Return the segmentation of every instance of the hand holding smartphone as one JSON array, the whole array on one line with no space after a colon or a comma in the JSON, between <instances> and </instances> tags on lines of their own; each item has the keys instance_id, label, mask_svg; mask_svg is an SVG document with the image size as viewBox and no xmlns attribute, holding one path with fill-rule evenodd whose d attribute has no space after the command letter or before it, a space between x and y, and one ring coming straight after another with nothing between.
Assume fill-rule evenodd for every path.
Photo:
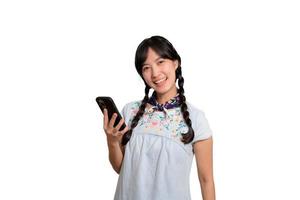
<instances>
[{"instance_id":1,"label":"hand holding smartphone","mask_svg":"<svg viewBox=\"0 0 300 200\"><path fill-rule=\"evenodd\" d=\"M118 125L118 124L122 118L122 117L115 104L112 98L107 96L100 96L96 98L96 102L97 102L103 114L104 114L104 109L106 108L108 113L108 117L110 121L112 117L115 112L117 115L114 125L113 125L114 127ZM119 131L122 131L126 126L125 121L120 128Z\"/></svg>"}]
</instances>

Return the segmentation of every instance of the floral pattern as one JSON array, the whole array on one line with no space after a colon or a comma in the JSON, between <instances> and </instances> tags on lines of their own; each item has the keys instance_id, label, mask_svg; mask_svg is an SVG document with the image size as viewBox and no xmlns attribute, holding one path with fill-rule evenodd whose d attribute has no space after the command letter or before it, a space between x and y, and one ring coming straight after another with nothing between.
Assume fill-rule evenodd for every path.
<instances>
[{"instance_id":1,"label":"floral pattern","mask_svg":"<svg viewBox=\"0 0 300 200\"><path fill-rule=\"evenodd\" d=\"M161 135L161 134L170 136L175 139L180 139L182 133L186 133L188 131L188 127L185 123L181 113L180 107L170 109L165 112L166 111L163 111L145 112L143 116L140 120L138 124L138 126L142 131L146 133L150 131L159 134L157 135ZM129 112L130 116L129 123L130 125L134 117L137 114L139 107L142 103L139 101L135 101L131 106Z\"/></svg>"}]
</instances>

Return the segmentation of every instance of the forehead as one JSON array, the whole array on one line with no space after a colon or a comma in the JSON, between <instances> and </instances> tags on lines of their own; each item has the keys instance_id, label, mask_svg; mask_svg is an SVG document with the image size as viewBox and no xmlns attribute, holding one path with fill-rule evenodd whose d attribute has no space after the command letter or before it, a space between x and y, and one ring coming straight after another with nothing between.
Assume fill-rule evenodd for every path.
<instances>
[{"instance_id":1,"label":"forehead","mask_svg":"<svg viewBox=\"0 0 300 200\"><path fill-rule=\"evenodd\" d=\"M152 62L162 57L159 56L161 55L159 55L151 48L149 48L147 54L147 56L145 62L146 63Z\"/></svg>"}]
</instances>

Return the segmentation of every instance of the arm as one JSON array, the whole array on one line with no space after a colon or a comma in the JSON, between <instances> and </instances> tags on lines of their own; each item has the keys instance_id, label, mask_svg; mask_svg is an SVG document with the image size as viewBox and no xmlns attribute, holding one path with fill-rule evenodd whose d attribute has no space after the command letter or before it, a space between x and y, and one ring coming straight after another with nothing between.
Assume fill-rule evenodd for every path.
<instances>
[{"instance_id":1,"label":"arm","mask_svg":"<svg viewBox=\"0 0 300 200\"><path fill-rule=\"evenodd\" d=\"M124 151L125 147L123 147L120 145L115 143L111 143L108 141L107 141L109 152L109 160L114 170L119 174L120 172L121 167L123 160L124 155Z\"/></svg>"},{"instance_id":2,"label":"arm","mask_svg":"<svg viewBox=\"0 0 300 200\"><path fill-rule=\"evenodd\" d=\"M213 177L213 141L211 136L210 138L203 140L197 141L197 142L193 144L196 160L198 175L199 180L201 188L202 196L203 200L215 200L215 189Z\"/></svg>"},{"instance_id":3,"label":"arm","mask_svg":"<svg viewBox=\"0 0 300 200\"><path fill-rule=\"evenodd\" d=\"M119 174L120 172L121 166L123 161L124 149L121 145L121 141L124 133L128 131L128 126L127 126L121 131L119 131L124 121L124 118L122 118L116 127L113 126L117 115L115 114L113 115L111 120L108 119L107 109L104 109L104 120L103 127L107 137L107 143L109 151L109 160L114 170Z\"/></svg>"}]
</instances>

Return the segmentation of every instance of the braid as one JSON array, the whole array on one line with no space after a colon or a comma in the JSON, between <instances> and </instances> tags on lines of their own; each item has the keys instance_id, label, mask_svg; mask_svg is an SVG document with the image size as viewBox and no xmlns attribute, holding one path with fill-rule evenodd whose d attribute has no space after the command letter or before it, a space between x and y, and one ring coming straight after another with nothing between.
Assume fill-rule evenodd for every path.
<instances>
[{"instance_id":1,"label":"braid","mask_svg":"<svg viewBox=\"0 0 300 200\"><path fill-rule=\"evenodd\" d=\"M130 124L130 129L123 135L121 144L124 145L126 145L129 140L130 140L132 133L133 130L137 125L140 119L143 115L145 110L146 104L147 103L149 99L148 95L149 93L150 87L145 83L146 84L145 91L145 95L144 99L143 99L141 104L137 113L133 119L131 125Z\"/></svg>"},{"instance_id":2,"label":"braid","mask_svg":"<svg viewBox=\"0 0 300 200\"><path fill-rule=\"evenodd\" d=\"M193 140L194 136L194 132L192 128L192 122L189 117L189 113L187 109L188 108L186 103L186 99L184 95L184 90L183 86L184 82L184 78L182 77L181 66L178 66L177 70L176 71L176 77L178 78L179 92L179 96L182 101L181 108L181 112L183 113L183 117L185 121L185 122L188 126L188 132L184 134L182 134L182 142L185 144L189 143Z\"/></svg>"}]
</instances>

